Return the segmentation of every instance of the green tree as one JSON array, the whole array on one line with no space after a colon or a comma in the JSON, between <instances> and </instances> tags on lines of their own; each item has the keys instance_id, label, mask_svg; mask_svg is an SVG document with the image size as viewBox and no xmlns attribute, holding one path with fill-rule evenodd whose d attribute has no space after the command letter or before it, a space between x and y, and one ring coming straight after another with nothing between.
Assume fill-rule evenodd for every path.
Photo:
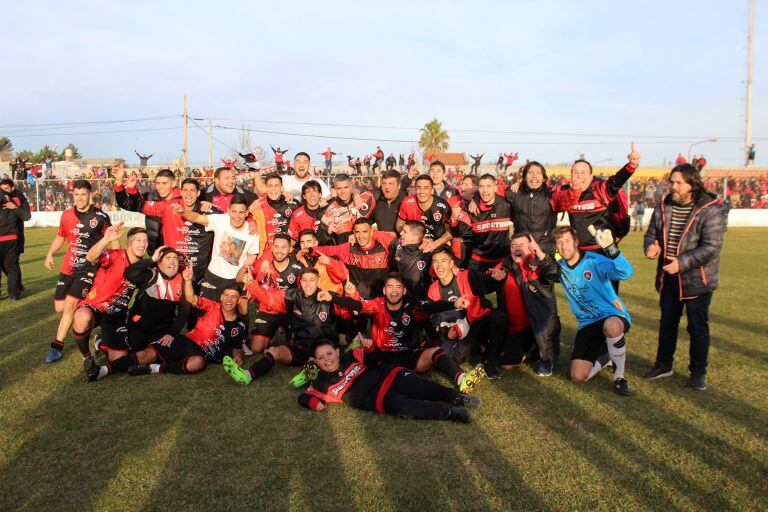
<instances>
[{"instance_id":1,"label":"green tree","mask_svg":"<svg viewBox=\"0 0 768 512\"><path fill-rule=\"evenodd\" d=\"M35 155L32 151L28 150L22 150L16 154L16 157L24 161L34 162Z\"/></svg>"},{"instance_id":2,"label":"green tree","mask_svg":"<svg viewBox=\"0 0 768 512\"><path fill-rule=\"evenodd\" d=\"M0 160L6 160L6 161L10 160L13 153L14 148L12 143L10 139L6 137L0 137Z\"/></svg>"},{"instance_id":3,"label":"green tree","mask_svg":"<svg viewBox=\"0 0 768 512\"><path fill-rule=\"evenodd\" d=\"M59 160L59 156L54 149L52 149L49 145L45 145L44 147L39 150L37 154L34 155L33 160L34 163L42 163L49 159Z\"/></svg>"},{"instance_id":4,"label":"green tree","mask_svg":"<svg viewBox=\"0 0 768 512\"><path fill-rule=\"evenodd\" d=\"M442 125L437 119L434 119L427 123L420 130L419 147L424 155L428 155L441 152L445 152L449 146L449 136L447 132L443 130Z\"/></svg>"},{"instance_id":5,"label":"green tree","mask_svg":"<svg viewBox=\"0 0 768 512\"><path fill-rule=\"evenodd\" d=\"M60 155L60 159L64 159L66 149L71 149L72 151L72 157L75 159L80 159L84 156L80 153L78 148L73 143L69 143L62 151Z\"/></svg>"}]
</instances>

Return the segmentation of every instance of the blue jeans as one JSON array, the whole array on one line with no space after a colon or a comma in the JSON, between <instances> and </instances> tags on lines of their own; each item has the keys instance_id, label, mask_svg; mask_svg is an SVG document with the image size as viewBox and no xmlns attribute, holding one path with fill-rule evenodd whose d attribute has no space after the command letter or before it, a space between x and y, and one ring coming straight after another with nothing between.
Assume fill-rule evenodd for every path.
<instances>
[{"instance_id":1,"label":"blue jeans","mask_svg":"<svg viewBox=\"0 0 768 512\"><path fill-rule=\"evenodd\" d=\"M677 276L664 275L664 284L660 298L661 317L660 321L659 340L656 361L668 366L672 365L676 348L680 318L685 307L688 324L687 328L690 338L690 360L689 369L692 376L706 374L710 341L710 335L708 321L708 312L712 297L712 292L708 292L695 298L682 301L679 298L679 281Z\"/></svg>"}]
</instances>

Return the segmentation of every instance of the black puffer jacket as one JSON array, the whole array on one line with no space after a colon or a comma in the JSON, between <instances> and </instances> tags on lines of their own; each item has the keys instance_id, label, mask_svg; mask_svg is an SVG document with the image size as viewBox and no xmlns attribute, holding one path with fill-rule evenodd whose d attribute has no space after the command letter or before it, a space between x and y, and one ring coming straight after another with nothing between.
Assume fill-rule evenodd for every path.
<instances>
[{"instance_id":1,"label":"black puffer jacket","mask_svg":"<svg viewBox=\"0 0 768 512\"><path fill-rule=\"evenodd\" d=\"M720 202L715 196L705 193L697 201L686 225L679 243L678 254L679 272L676 277L680 280L680 299L693 298L704 293L717 289L718 281L720 252L723 245L724 225ZM671 196L667 195L655 208L644 238L644 251L657 240L661 248L657 266L656 285L657 291L661 292L663 273L662 267L667 264L665 257L671 218Z\"/></svg>"}]
</instances>

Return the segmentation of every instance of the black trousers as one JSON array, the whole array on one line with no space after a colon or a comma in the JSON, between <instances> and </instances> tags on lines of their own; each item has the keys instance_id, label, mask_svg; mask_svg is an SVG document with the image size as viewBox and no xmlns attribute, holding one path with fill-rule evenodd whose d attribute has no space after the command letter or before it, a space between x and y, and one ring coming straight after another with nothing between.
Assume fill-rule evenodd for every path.
<instances>
[{"instance_id":1,"label":"black trousers","mask_svg":"<svg viewBox=\"0 0 768 512\"><path fill-rule=\"evenodd\" d=\"M0 242L0 269L7 277L7 289L9 298L19 298L20 294L21 272L19 262L20 253L19 252L19 240Z\"/></svg>"},{"instance_id":2,"label":"black trousers","mask_svg":"<svg viewBox=\"0 0 768 512\"><path fill-rule=\"evenodd\" d=\"M498 359L506 333L507 317L505 312L499 308L491 309L490 314L483 318L474 322L471 326L467 338L473 347L485 346L483 356L484 360L488 363L496 364Z\"/></svg>"},{"instance_id":3,"label":"black trousers","mask_svg":"<svg viewBox=\"0 0 768 512\"><path fill-rule=\"evenodd\" d=\"M393 380L389 389L383 397L382 406L385 413L409 418L422 419L446 419L451 404L458 394L455 390L441 385L433 381L420 376L410 370L400 371Z\"/></svg>"},{"instance_id":4,"label":"black trousers","mask_svg":"<svg viewBox=\"0 0 768 512\"><path fill-rule=\"evenodd\" d=\"M708 362L708 354L710 343L710 335L708 321L708 312L712 297L712 292L705 293L694 298L682 301L678 298L680 293L678 277L665 275L663 288L660 297L661 316L660 321L659 340L656 361L665 365L672 366L677 343L680 320L685 307L688 324L687 328L690 338L690 361L689 368L691 375L705 375Z\"/></svg>"}]
</instances>

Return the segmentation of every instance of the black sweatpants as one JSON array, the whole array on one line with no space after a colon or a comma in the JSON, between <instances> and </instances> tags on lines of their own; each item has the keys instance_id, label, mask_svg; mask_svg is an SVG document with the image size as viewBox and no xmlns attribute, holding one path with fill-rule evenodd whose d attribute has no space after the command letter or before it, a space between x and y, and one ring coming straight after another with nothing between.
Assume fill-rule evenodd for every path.
<instances>
[{"instance_id":1,"label":"black sweatpants","mask_svg":"<svg viewBox=\"0 0 768 512\"><path fill-rule=\"evenodd\" d=\"M10 241L0 242L0 269L7 277L7 288L9 298L19 298L20 294L20 288L21 272L19 262L19 240Z\"/></svg>"},{"instance_id":2,"label":"black sweatpants","mask_svg":"<svg viewBox=\"0 0 768 512\"><path fill-rule=\"evenodd\" d=\"M452 403L457 398L457 391L420 376L409 370L402 370L394 378L382 401L382 406L385 413L409 418L422 419L446 419Z\"/></svg>"}]
</instances>

